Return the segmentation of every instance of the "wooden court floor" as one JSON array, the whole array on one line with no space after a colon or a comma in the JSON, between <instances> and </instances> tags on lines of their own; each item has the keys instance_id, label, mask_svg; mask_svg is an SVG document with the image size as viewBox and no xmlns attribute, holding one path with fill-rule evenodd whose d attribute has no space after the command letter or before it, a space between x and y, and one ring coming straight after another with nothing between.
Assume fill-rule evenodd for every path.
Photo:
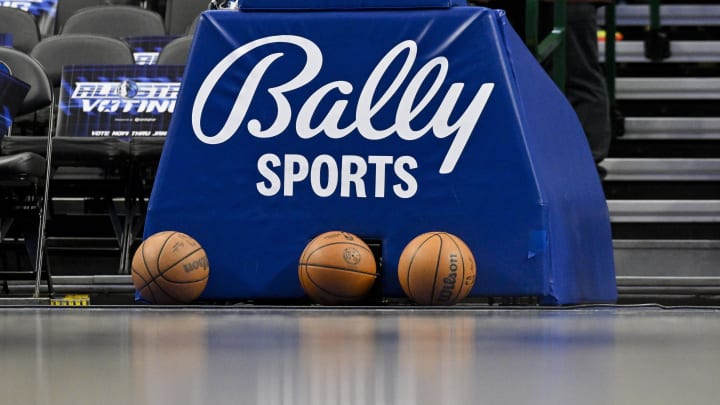
<instances>
[{"instance_id":1,"label":"wooden court floor","mask_svg":"<svg viewBox=\"0 0 720 405\"><path fill-rule=\"evenodd\" d=\"M53 404L91 404L95 405L162 404L305 404L309 405L382 404L543 404L564 405L611 404L717 404L720 400L720 308L603 307L555 309L458 306L452 309L400 308L344 308L216 307L169 308L129 307L50 308L46 307L0 308L0 403L10 405Z\"/></svg>"}]
</instances>

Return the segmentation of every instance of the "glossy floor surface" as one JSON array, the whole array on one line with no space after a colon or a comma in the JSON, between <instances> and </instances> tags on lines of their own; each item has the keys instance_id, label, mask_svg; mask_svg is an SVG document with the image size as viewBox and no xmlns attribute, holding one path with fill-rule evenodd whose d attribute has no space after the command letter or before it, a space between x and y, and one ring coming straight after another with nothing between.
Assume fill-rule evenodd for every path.
<instances>
[{"instance_id":1,"label":"glossy floor surface","mask_svg":"<svg viewBox=\"0 0 720 405\"><path fill-rule=\"evenodd\" d=\"M0 404L91 404L95 405L136 404L297 404L320 405L369 404L554 404L714 404L720 401L720 309L676 309L614 307L554 310L543 309L457 308L450 310L397 308L391 309L198 308L162 309L125 307L117 308L0 308Z\"/></svg>"}]
</instances>

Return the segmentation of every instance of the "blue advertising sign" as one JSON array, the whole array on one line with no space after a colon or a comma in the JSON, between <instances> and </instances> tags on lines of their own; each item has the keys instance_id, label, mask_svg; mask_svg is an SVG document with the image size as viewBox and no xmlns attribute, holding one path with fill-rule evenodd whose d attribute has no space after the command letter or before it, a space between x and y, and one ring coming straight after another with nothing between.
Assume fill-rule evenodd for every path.
<instances>
[{"instance_id":1,"label":"blue advertising sign","mask_svg":"<svg viewBox=\"0 0 720 405\"><path fill-rule=\"evenodd\" d=\"M53 30L54 22L58 0L0 0L0 7L6 7L17 8L30 13L36 17L40 31L45 35L51 35Z\"/></svg>"},{"instance_id":2,"label":"blue advertising sign","mask_svg":"<svg viewBox=\"0 0 720 405\"><path fill-rule=\"evenodd\" d=\"M0 137L7 134L13 119L22 105L24 99L30 88L28 84L10 75L9 70L6 65L0 62Z\"/></svg>"},{"instance_id":3,"label":"blue advertising sign","mask_svg":"<svg viewBox=\"0 0 720 405\"><path fill-rule=\"evenodd\" d=\"M209 11L201 19L149 204L145 234L174 229L189 234L203 245L210 263L210 275L204 299L298 298L304 295L297 274L298 259L306 245L316 234L339 229L382 243L381 290L386 297L403 296L396 274L400 252L415 236L428 231L446 231L461 237L473 251L477 264L477 280L470 296L534 296L546 304L615 301L616 293L608 210L588 145L574 111L512 29L502 12L476 7L345 10L317 12L253 11Z\"/></svg>"},{"instance_id":4,"label":"blue advertising sign","mask_svg":"<svg viewBox=\"0 0 720 405\"><path fill-rule=\"evenodd\" d=\"M177 36L165 35L167 36L152 36L130 37L123 38L130 46L133 51L135 62L142 65L149 64L156 64L159 55L162 49L171 41L179 37Z\"/></svg>"},{"instance_id":5,"label":"blue advertising sign","mask_svg":"<svg viewBox=\"0 0 720 405\"><path fill-rule=\"evenodd\" d=\"M113 136L128 137L165 136L176 104L184 67L171 65L74 65L63 68L57 134L65 136Z\"/></svg>"},{"instance_id":6,"label":"blue advertising sign","mask_svg":"<svg viewBox=\"0 0 720 405\"><path fill-rule=\"evenodd\" d=\"M4 33L0 32L0 46L5 47L12 47L13 45L13 38L11 33Z\"/></svg>"}]
</instances>

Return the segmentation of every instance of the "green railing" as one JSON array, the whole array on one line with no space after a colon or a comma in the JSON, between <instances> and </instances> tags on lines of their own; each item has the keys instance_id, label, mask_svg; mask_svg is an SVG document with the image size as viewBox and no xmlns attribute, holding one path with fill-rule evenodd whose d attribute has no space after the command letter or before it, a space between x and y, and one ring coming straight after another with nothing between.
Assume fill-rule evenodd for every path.
<instances>
[{"instance_id":1,"label":"green railing","mask_svg":"<svg viewBox=\"0 0 720 405\"><path fill-rule=\"evenodd\" d=\"M539 0L526 0L525 30L526 44L531 51L541 63L552 57L552 65L551 76L560 89L564 90L566 74L566 55L565 46L566 24L566 7L567 0L556 0L554 4L554 14L553 27L550 33L540 42L538 32L539 10Z\"/></svg>"},{"instance_id":2,"label":"green railing","mask_svg":"<svg viewBox=\"0 0 720 405\"><path fill-rule=\"evenodd\" d=\"M651 31L655 31L659 30L661 26L660 17L660 0L650 0L650 27Z\"/></svg>"},{"instance_id":3,"label":"green railing","mask_svg":"<svg viewBox=\"0 0 720 405\"><path fill-rule=\"evenodd\" d=\"M616 7L614 1L606 7L605 14L605 29L606 33L605 46L605 61L606 77L610 102L612 107L616 105L616 92L615 85L617 73L616 68ZM669 49L667 43L667 37L661 32L661 21L660 12L661 0L650 0L649 4L650 10L650 18L649 31L645 43L645 53L648 58L652 60L660 60L669 56Z\"/></svg>"},{"instance_id":4,"label":"green railing","mask_svg":"<svg viewBox=\"0 0 720 405\"><path fill-rule=\"evenodd\" d=\"M615 108L616 104L616 77L617 73L616 64L616 34L617 30L616 23L616 7L614 1L612 3L606 6L605 15L605 29L606 33L605 40L605 70L608 93L611 109Z\"/></svg>"}]
</instances>

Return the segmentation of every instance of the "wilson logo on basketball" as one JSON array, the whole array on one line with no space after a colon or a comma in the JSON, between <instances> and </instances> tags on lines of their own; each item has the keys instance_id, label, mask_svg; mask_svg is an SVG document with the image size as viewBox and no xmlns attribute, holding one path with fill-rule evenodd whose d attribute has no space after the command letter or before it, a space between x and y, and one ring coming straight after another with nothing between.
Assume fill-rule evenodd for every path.
<instances>
[{"instance_id":1,"label":"wilson logo on basketball","mask_svg":"<svg viewBox=\"0 0 720 405\"><path fill-rule=\"evenodd\" d=\"M447 277L443 278L443 285L440 293L438 299L441 302L445 302L449 301L453 294L453 293L457 279L458 259L457 254L449 254L450 260L449 269L450 273Z\"/></svg>"},{"instance_id":2,"label":"wilson logo on basketball","mask_svg":"<svg viewBox=\"0 0 720 405\"><path fill-rule=\"evenodd\" d=\"M191 272L196 270L200 268L207 268L208 266L208 262L207 257L203 257L199 259L188 263L183 264L183 268L185 272Z\"/></svg>"},{"instance_id":3,"label":"wilson logo on basketball","mask_svg":"<svg viewBox=\"0 0 720 405\"><path fill-rule=\"evenodd\" d=\"M344 260L349 264L353 264L354 265L360 262L361 258L361 254L360 253L357 249L351 248L346 248L343 253Z\"/></svg>"},{"instance_id":4,"label":"wilson logo on basketball","mask_svg":"<svg viewBox=\"0 0 720 405\"><path fill-rule=\"evenodd\" d=\"M451 140L438 171L441 175L453 172L476 126L494 88L494 83L484 83L477 88L469 88L464 82L445 83L451 68L449 60L443 56L436 56L418 67L418 44L412 40L405 40L392 47L367 74L365 82L358 85L346 80L337 80L324 83L317 79L323 67L324 54L310 39L293 35L279 35L265 37L246 43L228 54L210 71L198 89L191 113L192 128L195 135L202 143L213 145L222 144L241 131L260 139L274 138L283 134L296 134L300 139L309 140L320 135L337 140L356 134L369 141L380 141L395 136L410 143L428 135ZM309 182L313 192L320 197L338 196L364 198L373 193L375 198L384 198L389 191L399 198L412 198L416 193L419 185L411 172L420 166L414 156L352 155L335 156L320 153L311 158L294 152L283 155L267 153L260 156L257 163L258 173L264 179L255 185L262 196L294 196L294 183ZM206 105L227 72L240 66L244 68L244 81L227 116L219 118L217 110ZM286 78L272 65L297 63L297 59L288 59L283 52L274 51L263 58L257 57L256 49L266 48L276 50L279 44L299 48L305 62L282 70L288 72L299 72ZM266 111L276 111L275 116L269 120L251 116L249 112L256 94L272 98L272 105ZM287 95L313 85L302 105L292 105ZM212 111L212 121L221 124L216 133L207 133L203 125L205 111ZM394 121L380 127L377 123L382 115L394 117ZM369 173L375 173L374 185L364 185ZM274 87L262 88L264 83L280 83ZM250 53L245 63L236 62ZM328 112L318 106L330 104ZM469 90L471 97L460 97Z\"/></svg>"}]
</instances>

